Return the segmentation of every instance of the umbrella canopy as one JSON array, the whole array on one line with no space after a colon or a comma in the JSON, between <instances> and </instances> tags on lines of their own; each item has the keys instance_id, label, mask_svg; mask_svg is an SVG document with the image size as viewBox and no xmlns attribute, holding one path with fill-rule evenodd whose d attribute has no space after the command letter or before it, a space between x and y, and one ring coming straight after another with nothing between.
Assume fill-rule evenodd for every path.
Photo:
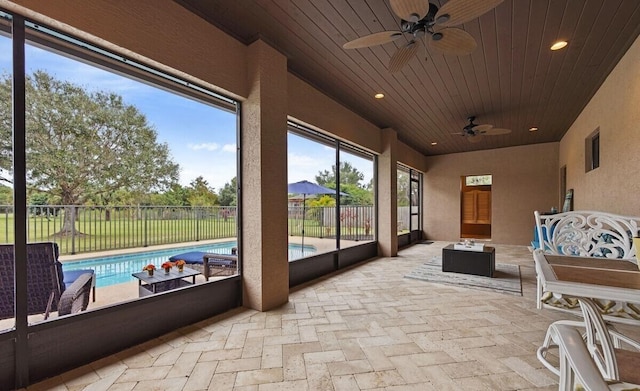
<instances>
[{"instance_id":1,"label":"umbrella canopy","mask_svg":"<svg viewBox=\"0 0 640 391\"><path fill-rule=\"evenodd\" d=\"M288 184L288 193L297 194L303 194L303 203L302 226L302 254L304 254L304 239L305 207L306 195L329 194L336 194L336 190L325 187L305 180L297 182ZM346 195L348 194L340 192L340 195Z\"/></svg>"},{"instance_id":2,"label":"umbrella canopy","mask_svg":"<svg viewBox=\"0 0 640 391\"><path fill-rule=\"evenodd\" d=\"M309 195L316 194L335 194L336 190L325 187L305 180L297 182L288 184L288 193L297 194Z\"/></svg>"}]
</instances>

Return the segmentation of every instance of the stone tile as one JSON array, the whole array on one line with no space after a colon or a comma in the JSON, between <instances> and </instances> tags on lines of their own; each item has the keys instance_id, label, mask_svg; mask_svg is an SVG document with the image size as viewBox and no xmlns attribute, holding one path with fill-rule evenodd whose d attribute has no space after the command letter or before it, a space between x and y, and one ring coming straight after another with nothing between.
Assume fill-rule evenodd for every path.
<instances>
[{"instance_id":1,"label":"stone tile","mask_svg":"<svg viewBox=\"0 0 640 391\"><path fill-rule=\"evenodd\" d=\"M405 381L402 377L396 370L389 370L385 371L380 371L356 374L354 376L358 385L361 390L367 389L382 388L393 386L403 385L407 383Z\"/></svg>"},{"instance_id":2,"label":"stone tile","mask_svg":"<svg viewBox=\"0 0 640 391\"><path fill-rule=\"evenodd\" d=\"M499 360L504 364L529 382L536 386L549 386L557 383L558 378L545 368L544 370L538 369L533 367L518 357L512 357Z\"/></svg>"},{"instance_id":3,"label":"stone tile","mask_svg":"<svg viewBox=\"0 0 640 391\"><path fill-rule=\"evenodd\" d=\"M261 364L261 358L248 358L246 359L242 359L228 360L220 361L216 369L216 373L231 372L235 372L259 369Z\"/></svg>"},{"instance_id":4,"label":"stone tile","mask_svg":"<svg viewBox=\"0 0 640 391\"><path fill-rule=\"evenodd\" d=\"M170 379L150 380L142 380L138 382L134 388L135 391L155 391L159 390L168 391L179 391L183 390L183 388L188 378L168 378Z\"/></svg>"},{"instance_id":5,"label":"stone tile","mask_svg":"<svg viewBox=\"0 0 640 391\"><path fill-rule=\"evenodd\" d=\"M272 383L260 384L259 391L305 391L309 390L307 380L295 380L293 381L287 381L276 383Z\"/></svg>"},{"instance_id":6,"label":"stone tile","mask_svg":"<svg viewBox=\"0 0 640 391\"><path fill-rule=\"evenodd\" d=\"M384 354L388 357L395 356L400 356L418 353L422 353L423 351L418 345L412 342L413 343L398 343L391 345L385 346L381 346L380 348Z\"/></svg>"},{"instance_id":7,"label":"stone tile","mask_svg":"<svg viewBox=\"0 0 640 391\"><path fill-rule=\"evenodd\" d=\"M340 350L342 350L347 360L354 360L365 359L366 355L360 346L356 339L338 339Z\"/></svg>"},{"instance_id":8,"label":"stone tile","mask_svg":"<svg viewBox=\"0 0 640 391\"><path fill-rule=\"evenodd\" d=\"M292 355L288 355L284 360L283 373L283 377L285 381L302 380L307 378L305 362L302 354L296 354Z\"/></svg>"},{"instance_id":9,"label":"stone tile","mask_svg":"<svg viewBox=\"0 0 640 391\"><path fill-rule=\"evenodd\" d=\"M373 369L368 360L352 360L354 361L336 362L331 362L327 363L327 367L332 376L348 375L350 374L372 372Z\"/></svg>"},{"instance_id":10,"label":"stone tile","mask_svg":"<svg viewBox=\"0 0 640 391\"><path fill-rule=\"evenodd\" d=\"M228 391L233 390L234 385L236 377L236 373L215 373L212 377L209 385L208 390L217 391Z\"/></svg>"},{"instance_id":11,"label":"stone tile","mask_svg":"<svg viewBox=\"0 0 640 391\"><path fill-rule=\"evenodd\" d=\"M394 365L384 353L380 347L366 347L362 349L371 365L377 371L392 369L396 368Z\"/></svg>"},{"instance_id":12,"label":"stone tile","mask_svg":"<svg viewBox=\"0 0 640 391\"><path fill-rule=\"evenodd\" d=\"M328 369L326 364L313 364L307 363L306 366L308 389L312 390L334 391L333 384L330 373Z\"/></svg>"},{"instance_id":13,"label":"stone tile","mask_svg":"<svg viewBox=\"0 0 640 391\"><path fill-rule=\"evenodd\" d=\"M303 355L305 363L308 364L316 364L334 362L341 362L346 360L344 353L340 350L336 350L332 351L314 352L306 353Z\"/></svg>"},{"instance_id":14,"label":"stone tile","mask_svg":"<svg viewBox=\"0 0 640 391\"><path fill-rule=\"evenodd\" d=\"M450 378L454 379L466 377L473 377L482 376L490 374L490 371L482 364L477 361L467 361L465 362L458 362L442 365L441 368Z\"/></svg>"},{"instance_id":15,"label":"stone tile","mask_svg":"<svg viewBox=\"0 0 640 391\"><path fill-rule=\"evenodd\" d=\"M243 350L240 348L236 349L230 349L218 350L203 352L200 357L199 361L216 361L237 359L241 358Z\"/></svg>"},{"instance_id":16,"label":"stone tile","mask_svg":"<svg viewBox=\"0 0 640 391\"><path fill-rule=\"evenodd\" d=\"M262 369L271 368L283 368L283 361L282 346L278 345L271 345L263 347L262 356L262 362L261 367Z\"/></svg>"},{"instance_id":17,"label":"stone tile","mask_svg":"<svg viewBox=\"0 0 640 391\"><path fill-rule=\"evenodd\" d=\"M355 391L360 389L353 375L346 375L340 376L333 375L332 380L333 386L335 391Z\"/></svg>"},{"instance_id":18,"label":"stone tile","mask_svg":"<svg viewBox=\"0 0 640 391\"><path fill-rule=\"evenodd\" d=\"M214 361L209 361L203 362L196 363L185 385L183 391L207 390L210 385L218 363Z\"/></svg>"},{"instance_id":19,"label":"stone tile","mask_svg":"<svg viewBox=\"0 0 640 391\"><path fill-rule=\"evenodd\" d=\"M254 338L246 338L242 351L242 358L253 358L262 356L263 348L263 337L258 337Z\"/></svg>"},{"instance_id":20,"label":"stone tile","mask_svg":"<svg viewBox=\"0 0 640 391\"><path fill-rule=\"evenodd\" d=\"M235 386L259 385L269 383L275 383L284 381L282 368L270 368L268 369L263 369L244 371L239 371L236 377Z\"/></svg>"},{"instance_id":21,"label":"stone tile","mask_svg":"<svg viewBox=\"0 0 640 391\"><path fill-rule=\"evenodd\" d=\"M193 369L196 364L197 363L201 353L199 352L187 352L180 355L180 356L171 367L170 371L168 372L167 377L186 377L190 376Z\"/></svg>"},{"instance_id":22,"label":"stone tile","mask_svg":"<svg viewBox=\"0 0 640 391\"><path fill-rule=\"evenodd\" d=\"M390 361L395 365L396 369L400 375L403 379L405 383L409 384L420 383L425 383L429 380L422 369L412 360L411 356L395 356L390 358Z\"/></svg>"},{"instance_id":23,"label":"stone tile","mask_svg":"<svg viewBox=\"0 0 640 391\"><path fill-rule=\"evenodd\" d=\"M171 366L165 366L163 367L158 367L136 368L129 369L124 372L116 381L116 383L138 381L143 380L148 381L164 379L172 368Z\"/></svg>"}]
</instances>

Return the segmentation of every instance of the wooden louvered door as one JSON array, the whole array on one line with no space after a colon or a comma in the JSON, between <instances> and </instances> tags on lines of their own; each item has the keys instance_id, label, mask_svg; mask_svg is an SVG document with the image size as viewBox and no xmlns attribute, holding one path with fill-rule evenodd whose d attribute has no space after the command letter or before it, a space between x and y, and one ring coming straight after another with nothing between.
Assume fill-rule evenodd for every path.
<instances>
[{"instance_id":1,"label":"wooden louvered door","mask_svg":"<svg viewBox=\"0 0 640 391\"><path fill-rule=\"evenodd\" d=\"M463 176L461 194L461 238L473 238L486 239L491 237L491 185L473 186L467 186Z\"/></svg>"}]
</instances>

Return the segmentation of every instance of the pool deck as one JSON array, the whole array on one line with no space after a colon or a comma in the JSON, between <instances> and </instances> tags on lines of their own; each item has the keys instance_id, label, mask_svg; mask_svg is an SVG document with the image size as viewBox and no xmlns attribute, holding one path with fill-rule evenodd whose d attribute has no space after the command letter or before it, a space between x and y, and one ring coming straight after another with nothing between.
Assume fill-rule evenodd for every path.
<instances>
[{"instance_id":1,"label":"pool deck","mask_svg":"<svg viewBox=\"0 0 640 391\"><path fill-rule=\"evenodd\" d=\"M236 240L236 238L225 238L221 239L187 242L184 242L169 244L144 247L140 247L125 249L81 253L72 255L61 255L59 258L62 263L67 262L84 260L84 259L105 257L148 252L153 251L160 251L175 248L179 248L212 244L227 242Z\"/></svg>"}]
</instances>

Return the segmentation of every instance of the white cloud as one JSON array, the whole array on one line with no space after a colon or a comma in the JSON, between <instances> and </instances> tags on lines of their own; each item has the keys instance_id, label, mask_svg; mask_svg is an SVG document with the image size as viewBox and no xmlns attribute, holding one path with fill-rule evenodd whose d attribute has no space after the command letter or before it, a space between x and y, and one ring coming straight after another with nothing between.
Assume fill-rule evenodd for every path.
<instances>
[{"instance_id":1,"label":"white cloud","mask_svg":"<svg viewBox=\"0 0 640 391\"><path fill-rule=\"evenodd\" d=\"M235 153L237 148L236 145L237 144L225 144L222 148L223 151L227 152L231 152Z\"/></svg>"},{"instance_id":2,"label":"white cloud","mask_svg":"<svg viewBox=\"0 0 640 391\"><path fill-rule=\"evenodd\" d=\"M184 186L188 186L190 182L200 175L208 182L209 186L213 188L217 191L225 185L225 184L230 182L232 178L236 176L236 165L235 160L228 160L223 159L215 162L216 163L207 165L202 162L187 162L181 165L180 180L180 184Z\"/></svg>"},{"instance_id":3,"label":"white cloud","mask_svg":"<svg viewBox=\"0 0 640 391\"><path fill-rule=\"evenodd\" d=\"M325 163L323 160L314 158L310 156L306 155L301 155L293 153L288 153L288 164L290 168L297 167L318 167L324 165Z\"/></svg>"},{"instance_id":4,"label":"white cloud","mask_svg":"<svg viewBox=\"0 0 640 391\"><path fill-rule=\"evenodd\" d=\"M219 145L216 143L202 143L198 144L188 144L188 148L196 151L201 150L214 151L218 149L219 149Z\"/></svg>"}]
</instances>

